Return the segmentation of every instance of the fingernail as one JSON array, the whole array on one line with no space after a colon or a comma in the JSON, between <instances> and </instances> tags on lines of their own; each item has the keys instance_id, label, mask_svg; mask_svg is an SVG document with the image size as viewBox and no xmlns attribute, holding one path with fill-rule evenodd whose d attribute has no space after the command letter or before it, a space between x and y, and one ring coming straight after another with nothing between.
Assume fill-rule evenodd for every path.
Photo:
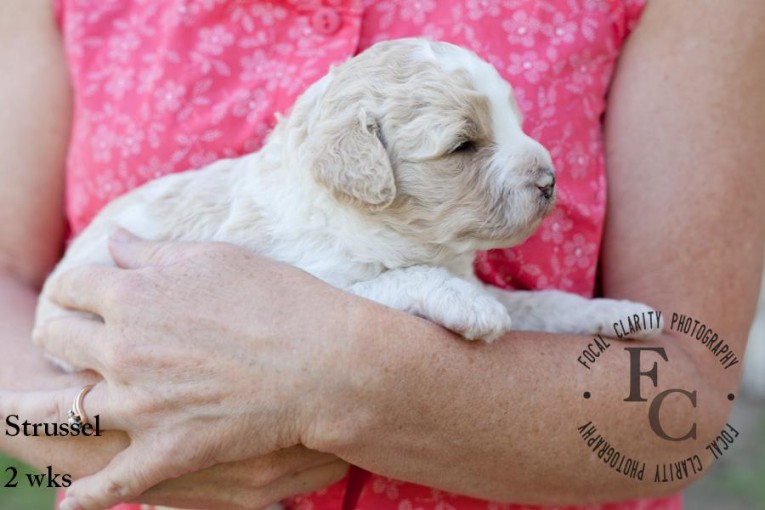
<instances>
[{"instance_id":1,"label":"fingernail","mask_svg":"<svg viewBox=\"0 0 765 510\"><path fill-rule=\"evenodd\" d=\"M130 242L136 240L136 236L127 230L121 227L117 227L111 234L110 237L112 241L119 243L125 243Z\"/></svg>"},{"instance_id":2,"label":"fingernail","mask_svg":"<svg viewBox=\"0 0 765 510\"><path fill-rule=\"evenodd\" d=\"M59 510L82 510L76 500L72 497L68 497L62 501L59 505Z\"/></svg>"}]
</instances>

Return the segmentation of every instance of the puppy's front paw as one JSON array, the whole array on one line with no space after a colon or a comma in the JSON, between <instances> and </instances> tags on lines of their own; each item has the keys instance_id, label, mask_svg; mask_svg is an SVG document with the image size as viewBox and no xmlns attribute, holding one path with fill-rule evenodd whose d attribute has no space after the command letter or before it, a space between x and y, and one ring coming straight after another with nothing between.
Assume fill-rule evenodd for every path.
<instances>
[{"instance_id":1,"label":"puppy's front paw","mask_svg":"<svg viewBox=\"0 0 765 510\"><path fill-rule=\"evenodd\" d=\"M661 333L664 326L663 315L658 311L654 310L646 305L626 300L597 299L592 302L593 307L592 316L596 332L605 336L627 339L645 339L653 337Z\"/></svg>"},{"instance_id":2,"label":"puppy's front paw","mask_svg":"<svg viewBox=\"0 0 765 510\"><path fill-rule=\"evenodd\" d=\"M468 340L482 340L489 343L495 340L511 329L511 319L506 307L493 297L465 281L457 279L453 279L437 290L438 295L435 299L427 318L461 335Z\"/></svg>"}]
</instances>

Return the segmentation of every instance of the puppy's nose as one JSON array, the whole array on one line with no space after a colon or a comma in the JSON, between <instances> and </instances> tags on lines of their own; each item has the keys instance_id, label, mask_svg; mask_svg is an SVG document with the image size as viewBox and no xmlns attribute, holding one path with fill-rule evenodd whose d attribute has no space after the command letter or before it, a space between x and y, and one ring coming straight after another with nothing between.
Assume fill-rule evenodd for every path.
<instances>
[{"instance_id":1,"label":"puppy's nose","mask_svg":"<svg viewBox=\"0 0 765 510\"><path fill-rule=\"evenodd\" d=\"M545 199L550 199L554 194L555 182L555 176L553 170L548 167L541 167L538 171L538 176L535 184Z\"/></svg>"}]
</instances>

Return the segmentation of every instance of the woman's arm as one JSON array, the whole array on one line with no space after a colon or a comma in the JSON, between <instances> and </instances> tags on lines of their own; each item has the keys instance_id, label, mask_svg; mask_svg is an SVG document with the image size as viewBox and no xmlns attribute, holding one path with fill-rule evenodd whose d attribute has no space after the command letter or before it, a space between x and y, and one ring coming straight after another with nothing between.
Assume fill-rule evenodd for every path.
<instances>
[{"instance_id":1,"label":"woman's arm","mask_svg":"<svg viewBox=\"0 0 765 510\"><path fill-rule=\"evenodd\" d=\"M37 387L55 383L54 373L34 350L29 339L37 291L48 272L54 267L63 247L64 225L63 200L64 162L70 115L70 99L64 57L49 1L35 0L27 2L3 2L0 6L0 68L6 76L0 82L0 222L0 350L3 360L0 384L4 387Z\"/></svg>"}]
</instances>

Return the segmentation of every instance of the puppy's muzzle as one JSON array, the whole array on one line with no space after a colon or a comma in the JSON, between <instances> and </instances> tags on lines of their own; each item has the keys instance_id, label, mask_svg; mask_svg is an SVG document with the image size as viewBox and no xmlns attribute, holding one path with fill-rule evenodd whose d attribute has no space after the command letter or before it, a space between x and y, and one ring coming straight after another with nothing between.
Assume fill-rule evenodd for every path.
<instances>
[{"instance_id":1,"label":"puppy's muzzle","mask_svg":"<svg viewBox=\"0 0 765 510\"><path fill-rule=\"evenodd\" d=\"M540 193L542 198L546 200L553 200L555 193L555 176L553 170L549 167L543 166L545 167L539 167L536 171L537 174L535 184Z\"/></svg>"}]
</instances>

